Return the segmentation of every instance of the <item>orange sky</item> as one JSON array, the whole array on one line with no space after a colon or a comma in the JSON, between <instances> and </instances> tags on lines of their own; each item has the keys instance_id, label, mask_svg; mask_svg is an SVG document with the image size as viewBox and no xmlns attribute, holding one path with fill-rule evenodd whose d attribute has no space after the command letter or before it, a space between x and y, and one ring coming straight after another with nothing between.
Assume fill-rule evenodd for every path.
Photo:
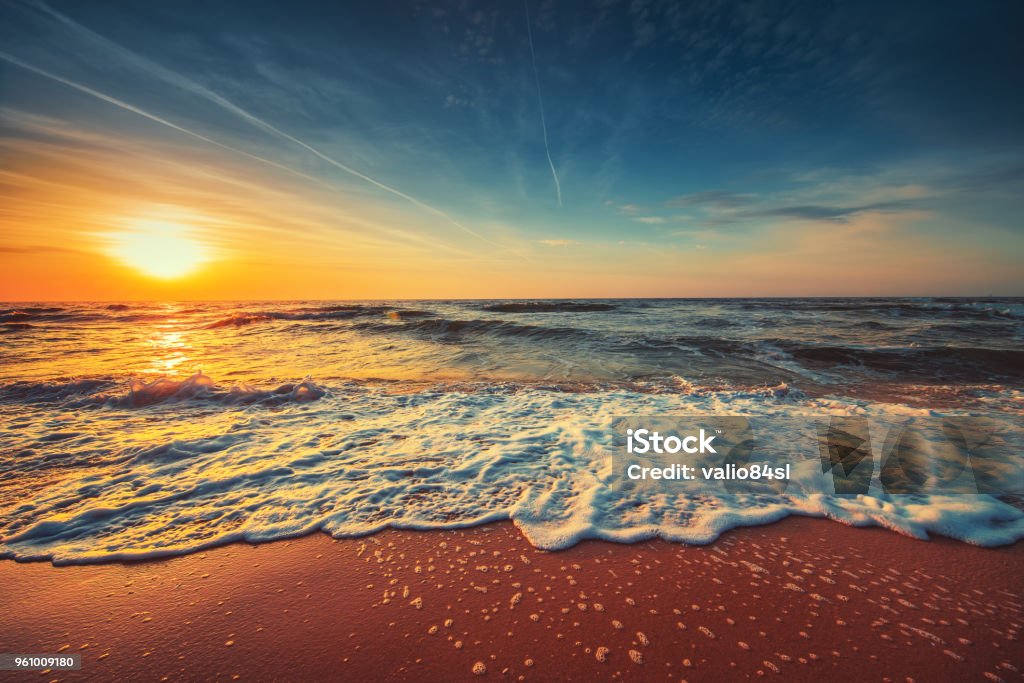
<instances>
[{"instance_id":1,"label":"orange sky","mask_svg":"<svg viewBox=\"0 0 1024 683\"><path fill-rule=\"evenodd\" d=\"M631 234L629 216L618 218L625 228L621 240L605 236L564 238L568 227L547 226L539 235L528 226L474 222L483 239L458 230L441 218L363 191L340 191L185 145L93 136L44 119L34 121L56 139L45 144L3 140L6 165L0 173L4 195L3 232L0 241L0 300L435 298L937 294L1006 289L1020 279L1014 263L995 249L960 250L955 244L921 238L911 228L937 219L927 212L863 212L843 223L776 220L760 231L732 235L723 230L682 231L686 239ZM176 277L162 277L123 249L124 242L151 246L157 261L167 231L199 256L165 255Z\"/></svg>"}]
</instances>

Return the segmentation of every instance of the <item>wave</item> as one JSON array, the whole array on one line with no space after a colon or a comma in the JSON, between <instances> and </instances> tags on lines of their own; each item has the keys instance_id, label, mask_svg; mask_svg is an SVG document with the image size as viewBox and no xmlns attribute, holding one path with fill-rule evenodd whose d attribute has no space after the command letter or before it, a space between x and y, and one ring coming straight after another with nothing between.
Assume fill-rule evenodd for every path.
<instances>
[{"instance_id":1,"label":"wave","mask_svg":"<svg viewBox=\"0 0 1024 683\"><path fill-rule=\"evenodd\" d=\"M0 557L52 560L55 564L106 562L181 554L232 541L269 541L321 530L339 538L371 534L387 527L434 529L464 527L501 519L512 520L534 546L554 551L591 538L628 542L657 537L688 543L709 543L732 527L770 522L791 514L827 517L857 526L876 525L921 539L937 533L980 545L1001 545L1024 538L1024 512L988 495L898 495L874 489L863 495L836 495L831 475L822 471L813 424L806 415L857 415L869 421L872 435L890 424L932 415L931 411L884 404L730 391L650 394L616 391L574 394L525 388L512 392L392 392L385 386L345 386L312 404L288 404L271 417L224 420L215 410L166 410L132 430L119 409L68 413L56 440L42 441L53 434L14 432L11 452L44 451L47 457L19 458L28 467L48 467L45 487L37 471L19 469L23 478L3 482L12 504L0 518ZM752 492L704 482L653 481L648 488L625 486L608 468L614 451L615 415L705 415L736 414L762 421L756 430L766 443L782 448L811 446L793 457L792 480L783 488L768 487ZM186 385L137 388L166 400L182 395L207 397L217 390L198 376ZM1020 434L1019 420L1008 414L1004 425Z\"/></svg>"},{"instance_id":2,"label":"wave","mask_svg":"<svg viewBox=\"0 0 1024 683\"><path fill-rule=\"evenodd\" d=\"M590 338L591 334L585 330L569 327L551 327L489 319L454 319L434 317L416 318L398 325L389 323L365 322L354 325L353 329L377 333L392 333L396 332L412 333L435 339L442 339L448 341L459 341L480 337L513 338L539 340L548 340L573 338L582 339Z\"/></svg>"},{"instance_id":3,"label":"wave","mask_svg":"<svg viewBox=\"0 0 1024 683\"><path fill-rule=\"evenodd\" d=\"M949 312L953 316L960 315L967 317L989 317L1009 319L1024 319L1024 304L1014 302L997 300L977 301L965 301L953 299L927 301L924 305L928 310Z\"/></svg>"},{"instance_id":4,"label":"wave","mask_svg":"<svg viewBox=\"0 0 1024 683\"><path fill-rule=\"evenodd\" d=\"M310 309L302 309L295 311L275 311L235 312L223 318L203 326L206 329L215 329L229 327L241 327L257 323L276 321L316 321L341 320L363 316L381 315L388 311L391 307L383 306L374 306L348 305L342 306L319 307Z\"/></svg>"},{"instance_id":5,"label":"wave","mask_svg":"<svg viewBox=\"0 0 1024 683\"><path fill-rule=\"evenodd\" d=\"M875 314L892 318L938 317L972 319L1000 319L1013 320L1024 319L1024 305L1016 299L1010 300L989 299L983 300L939 299L897 299L858 298L854 299L767 299L710 301L727 308L733 307L748 311L768 311L772 310L793 312L826 313Z\"/></svg>"},{"instance_id":6,"label":"wave","mask_svg":"<svg viewBox=\"0 0 1024 683\"><path fill-rule=\"evenodd\" d=\"M407 320L427 317L435 315L433 312L429 311L413 309L400 309L387 312L387 317L392 320Z\"/></svg>"},{"instance_id":7,"label":"wave","mask_svg":"<svg viewBox=\"0 0 1024 683\"><path fill-rule=\"evenodd\" d=\"M54 307L50 306L46 307L38 307L28 306L26 307L0 309L0 317L15 314L43 314L60 312L65 310L63 307Z\"/></svg>"},{"instance_id":8,"label":"wave","mask_svg":"<svg viewBox=\"0 0 1024 683\"><path fill-rule=\"evenodd\" d=\"M88 322L106 320L111 319L108 315L91 311L85 312L79 312L58 308L28 308L16 310L10 309L0 313L0 323L7 322L45 322L49 323L64 322Z\"/></svg>"},{"instance_id":9,"label":"wave","mask_svg":"<svg viewBox=\"0 0 1024 683\"><path fill-rule=\"evenodd\" d=\"M116 381L108 378L96 379L75 379L47 381L18 381L0 387L0 402L32 404L62 403L71 398L93 395L99 391L110 388L116 385Z\"/></svg>"},{"instance_id":10,"label":"wave","mask_svg":"<svg viewBox=\"0 0 1024 683\"><path fill-rule=\"evenodd\" d=\"M482 305L481 310L493 312L520 313L581 312L594 312L615 310L619 307L610 303L587 302L555 301L533 301L529 302L505 302Z\"/></svg>"},{"instance_id":11,"label":"wave","mask_svg":"<svg viewBox=\"0 0 1024 683\"><path fill-rule=\"evenodd\" d=\"M326 394L326 390L309 380L298 383L288 383L269 390L256 389L245 385L235 386L225 389L219 388L212 379L200 372L186 379L179 381L162 378L151 381L135 380L130 383L127 395L107 398L105 402L109 405L138 408L159 404L201 399L226 405L245 405L252 404L275 405L288 402L300 403L317 400Z\"/></svg>"},{"instance_id":12,"label":"wave","mask_svg":"<svg viewBox=\"0 0 1024 683\"><path fill-rule=\"evenodd\" d=\"M261 313L232 313L231 315L203 326L206 329L217 329L227 327L240 327L256 323L269 321L279 319L275 316Z\"/></svg>"},{"instance_id":13,"label":"wave","mask_svg":"<svg viewBox=\"0 0 1024 683\"><path fill-rule=\"evenodd\" d=\"M163 377L149 380L131 378L124 393L118 391L126 382L112 378L72 379L65 381L44 382L22 381L0 387L0 403L54 404L64 408L110 407L121 408L142 408L163 404L200 401L228 406L260 405L267 406L315 401L327 395L327 390L309 379L294 383L287 383L268 389L255 388L245 384L223 387L201 372L185 379L177 380Z\"/></svg>"}]
</instances>

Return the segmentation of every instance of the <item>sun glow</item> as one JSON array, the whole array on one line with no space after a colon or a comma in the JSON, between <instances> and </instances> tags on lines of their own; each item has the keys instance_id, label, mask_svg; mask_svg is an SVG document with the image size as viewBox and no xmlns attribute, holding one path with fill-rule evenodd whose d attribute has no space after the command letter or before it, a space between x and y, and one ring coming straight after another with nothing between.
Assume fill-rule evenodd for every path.
<instances>
[{"instance_id":1,"label":"sun glow","mask_svg":"<svg viewBox=\"0 0 1024 683\"><path fill-rule=\"evenodd\" d=\"M119 260L149 276L164 279L172 279L188 275L210 258L206 247L188 236L186 228L180 224L154 221L139 221L122 232L110 234L110 254Z\"/></svg>"}]
</instances>

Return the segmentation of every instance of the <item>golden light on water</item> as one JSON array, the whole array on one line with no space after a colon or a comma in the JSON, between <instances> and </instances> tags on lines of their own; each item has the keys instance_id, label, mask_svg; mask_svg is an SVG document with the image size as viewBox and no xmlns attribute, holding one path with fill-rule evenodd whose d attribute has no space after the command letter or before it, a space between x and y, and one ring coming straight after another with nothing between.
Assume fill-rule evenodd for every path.
<instances>
[{"instance_id":1,"label":"golden light on water","mask_svg":"<svg viewBox=\"0 0 1024 683\"><path fill-rule=\"evenodd\" d=\"M110 254L125 264L134 268L149 276L162 279L171 279L186 276L211 258L206 247L189 236L186 228L178 223L157 221L138 221L124 231L110 234Z\"/></svg>"}]
</instances>

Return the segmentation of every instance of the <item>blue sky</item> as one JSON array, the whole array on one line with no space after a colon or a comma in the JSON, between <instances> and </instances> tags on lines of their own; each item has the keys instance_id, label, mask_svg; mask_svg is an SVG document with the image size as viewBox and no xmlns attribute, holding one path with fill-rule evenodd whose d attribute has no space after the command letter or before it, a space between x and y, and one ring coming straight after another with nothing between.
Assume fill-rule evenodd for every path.
<instances>
[{"instance_id":1,"label":"blue sky","mask_svg":"<svg viewBox=\"0 0 1024 683\"><path fill-rule=\"evenodd\" d=\"M91 268L87 257L103 258L103 236L130 213L170 215L253 282L262 268L304 265L320 273L304 295L423 296L557 296L765 294L1022 294L1024 171L1023 5L1007 2L967 3L513 2L493 3L216 3L4 3L0 8L0 154L10 162L0 184L7 206L0 258L33 254L33 268ZM78 265L53 257L54 244L72 244ZM860 276L838 280L836 268L859 263ZM430 277L437 287L413 287Z\"/></svg>"}]
</instances>

